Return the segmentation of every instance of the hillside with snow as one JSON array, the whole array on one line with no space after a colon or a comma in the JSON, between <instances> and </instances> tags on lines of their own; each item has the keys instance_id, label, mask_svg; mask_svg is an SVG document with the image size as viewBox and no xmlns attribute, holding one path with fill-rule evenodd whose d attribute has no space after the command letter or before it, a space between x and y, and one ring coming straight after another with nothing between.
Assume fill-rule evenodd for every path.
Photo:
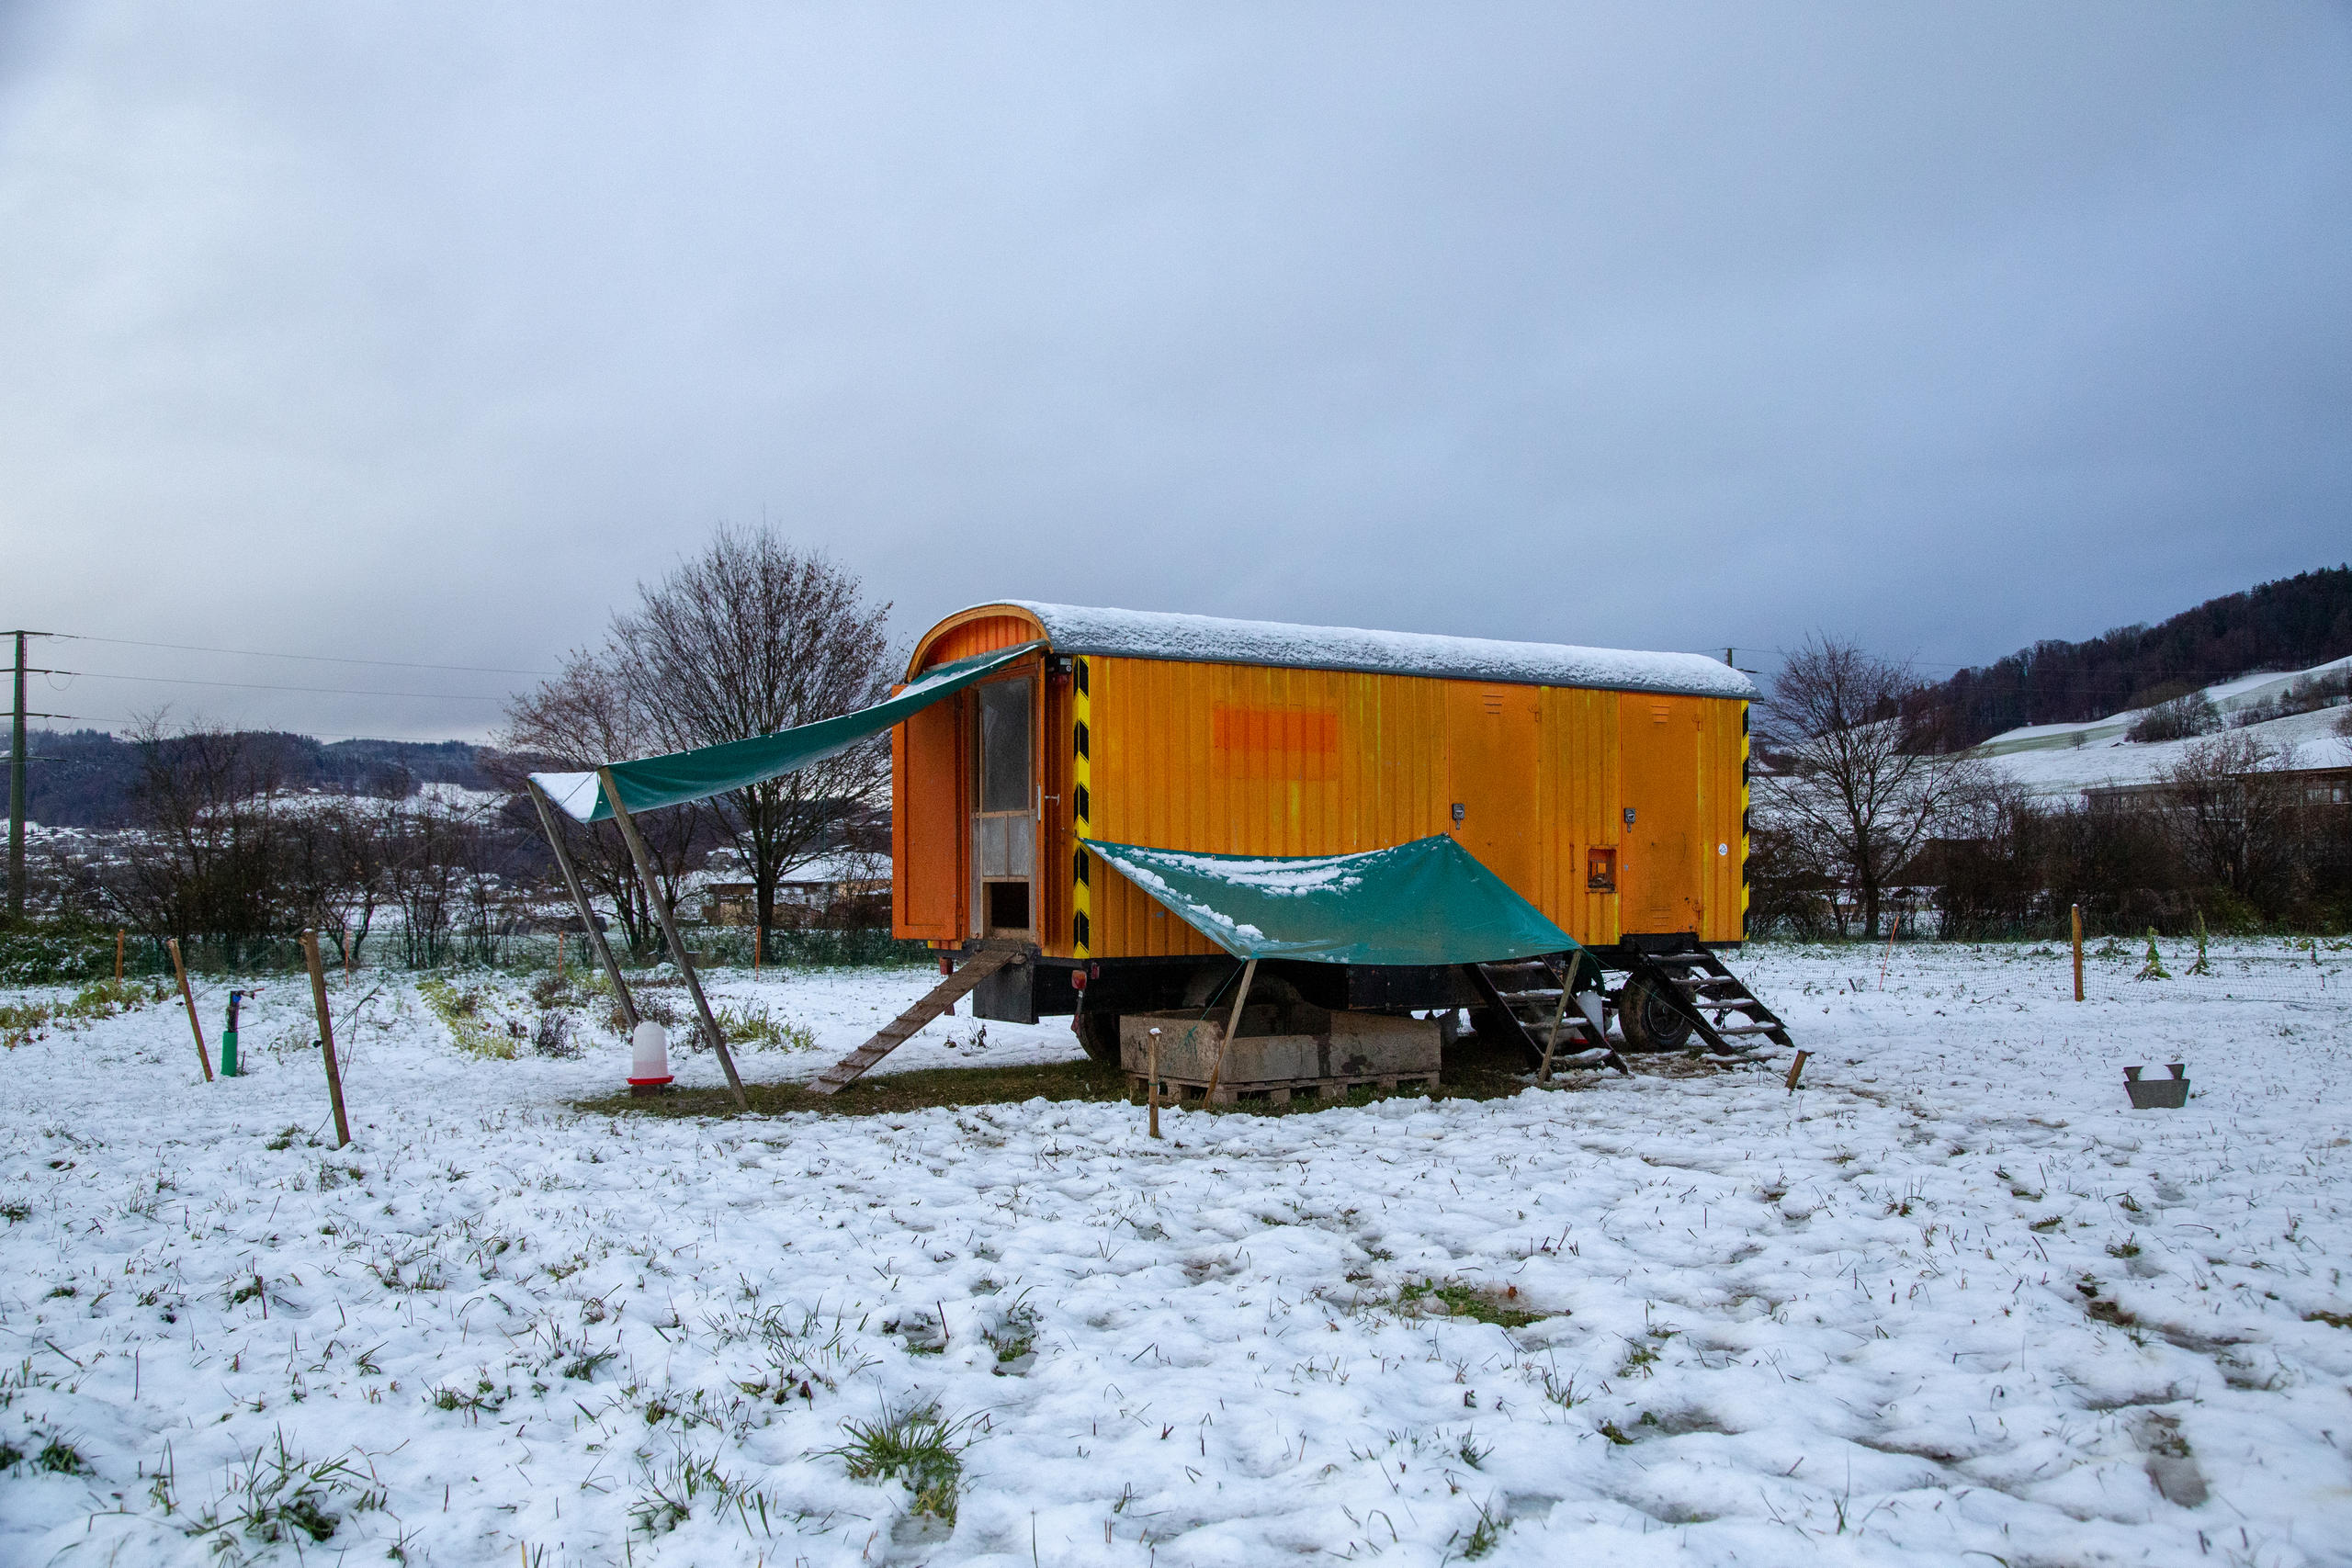
<instances>
[{"instance_id":1,"label":"hillside with snow","mask_svg":"<svg viewBox=\"0 0 2352 1568\"><path fill-rule=\"evenodd\" d=\"M2133 742L2127 735L2149 710L2138 708L2080 723L2022 727L1998 735L1974 750L2000 774L2041 796L2074 795L2088 788L2153 783L2184 761L2193 748L2211 741L2212 734L2166 741ZM2303 682L2318 682L2352 671L2352 657L2296 671L2256 673L2206 687L2202 692L2227 732L2253 738L2280 755L2286 766L2301 770L2352 767L2352 739L2337 732L2347 708L2338 705L2273 718L2260 716Z\"/></svg>"}]
</instances>

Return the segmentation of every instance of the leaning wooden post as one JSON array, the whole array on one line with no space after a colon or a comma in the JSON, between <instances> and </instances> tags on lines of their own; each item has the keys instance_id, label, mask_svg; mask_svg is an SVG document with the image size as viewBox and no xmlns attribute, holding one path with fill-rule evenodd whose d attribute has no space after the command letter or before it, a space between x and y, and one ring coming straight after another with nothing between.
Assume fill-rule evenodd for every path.
<instances>
[{"instance_id":1,"label":"leaning wooden post","mask_svg":"<svg viewBox=\"0 0 2352 1568\"><path fill-rule=\"evenodd\" d=\"M2085 1000L2083 957L2083 923L2079 903L2072 907L2072 950L2074 998L2077 1003Z\"/></svg>"},{"instance_id":2,"label":"leaning wooden post","mask_svg":"<svg viewBox=\"0 0 2352 1568\"><path fill-rule=\"evenodd\" d=\"M1583 954L1580 949L1571 953L1562 977L1560 1002L1546 1038L1537 1078L1538 1084L1548 1085L1551 1081L1554 1054Z\"/></svg>"},{"instance_id":3,"label":"leaning wooden post","mask_svg":"<svg viewBox=\"0 0 2352 1568\"><path fill-rule=\"evenodd\" d=\"M721 1032L703 993L697 976L675 923L673 913L662 897L650 857L607 767L597 771L605 798L629 848L650 901L661 925L673 959L686 982L707 1035L719 1061L739 1110L749 1111L748 1100Z\"/></svg>"},{"instance_id":4,"label":"leaning wooden post","mask_svg":"<svg viewBox=\"0 0 2352 1568\"><path fill-rule=\"evenodd\" d=\"M1248 959L1241 974L1235 1001L1230 1011L1227 1027L1220 1040L1210 1079L1204 1097L1204 1104L1213 1104L1221 1080L1222 1061L1227 1045L1238 1031L1245 1003L1253 979L1257 959L1254 955Z\"/></svg>"},{"instance_id":5,"label":"leaning wooden post","mask_svg":"<svg viewBox=\"0 0 2352 1568\"><path fill-rule=\"evenodd\" d=\"M166 946L172 959L206 1081L212 1082L214 1077L178 941L173 938L167 940Z\"/></svg>"},{"instance_id":6,"label":"leaning wooden post","mask_svg":"<svg viewBox=\"0 0 2352 1568\"><path fill-rule=\"evenodd\" d=\"M629 991L601 930L596 925L593 910L552 817L550 802L535 780L526 780L526 786L538 814L552 852L575 902L593 945L615 989L616 998L628 1030L633 1032L640 1019Z\"/></svg>"},{"instance_id":7,"label":"leaning wooden post","mask_svg":"<svg viewBox=\"0 0 2352 1568\"><path fill-rule=\"evenodd\" d=\"M315 929L304 928L301 940L312 988L326 1078L336 1132L338 1148L349 1144L348 1127L339 1072L339 1064L332 1031L325 977Z\"/></svg>"}]
</instances>

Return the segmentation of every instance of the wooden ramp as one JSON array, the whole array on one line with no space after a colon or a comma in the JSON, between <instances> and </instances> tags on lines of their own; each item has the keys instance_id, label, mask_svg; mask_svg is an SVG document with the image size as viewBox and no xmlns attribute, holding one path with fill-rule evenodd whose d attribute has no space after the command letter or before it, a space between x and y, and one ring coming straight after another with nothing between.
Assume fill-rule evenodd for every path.
<instances>
[{"instance_id":1,"label":"wooden ramp","mask_svg":"<svg viewBox=\"0 0 2352 1568\"><path fill-rule=\"evenodd\" d=\"M1026 954L1019 951L995 950L976 953L910 1008L891 1021L860 1047L828 1069L808 1086L813 1092L831 1096L874 1066L881 1059L991 976L1008 965L1026 962Z\"/></svg>"}]
</instances>

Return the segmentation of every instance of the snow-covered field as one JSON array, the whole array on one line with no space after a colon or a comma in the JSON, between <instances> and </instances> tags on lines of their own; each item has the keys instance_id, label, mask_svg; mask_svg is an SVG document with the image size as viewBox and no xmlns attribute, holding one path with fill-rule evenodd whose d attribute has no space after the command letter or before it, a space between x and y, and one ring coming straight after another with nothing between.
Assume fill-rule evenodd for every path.
<instances>
[{"instance_id":1,"label":"snow-covered field","mask_svg":"<svg viewBox=\"0 0 2352 1568\"><path fill-rule=\"evenodd\" d=\"M1874 952L1759 948L1738 964L1816 1053L1793 1096L1774 1065L1693 1077L1582 1076L1571 1089L1482 1103L1414 1099L1281 1117L1170 1111L1162 1144L1123 1105L1039 1103L870 1118L615 1119L567 1108L619 1082L622 1048L600 1033L578 1061L469 1055L405 980L337 993L354 1144L332 1149L303 986L272 982L245 1021L252 1077L203 1086L175 1004L45 1032L6 1055L0 1281L0 1563L402 1561L443 1564L916 1562L1256 1564L1320 1555L1409 1562L2306 1563L2352 1561L2352 1318L2346 1113L2352 1012L2190 995L2109 959L2078 1006L2055 952L1902 948L1880 992ZM809 1076L928 983L907 971L727 980L722 998L811 1028L815 1047L742 1054L748 1077ZM1065 1028L989 1025L935 1023L892 1067L1070 1055ZM932 1408L951 1431L899 1479L868 1474L873 1425ZM2198 1091L2183 1111L2126 1110L2120 1066L2185 1059ZM203 987L209 1033L226 987Z\"/></svg>"}]
</instances>

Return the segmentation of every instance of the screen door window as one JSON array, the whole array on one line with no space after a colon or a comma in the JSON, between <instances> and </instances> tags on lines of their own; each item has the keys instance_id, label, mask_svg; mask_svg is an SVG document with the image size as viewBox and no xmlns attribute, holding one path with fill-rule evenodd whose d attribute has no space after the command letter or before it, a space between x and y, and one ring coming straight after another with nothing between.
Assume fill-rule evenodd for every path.
<instances>
[{"instance_id":1,"label":"screen door window","mask_svg":"<svg viewBox=\"0 0 2352 1568\"><path fill-rule=\"evenodd\" d=\"M978 689L979 724L979 812L987 814L1032 809L1031 682L1026 676L983 684Z\"/></svg>"}]
</instances>

